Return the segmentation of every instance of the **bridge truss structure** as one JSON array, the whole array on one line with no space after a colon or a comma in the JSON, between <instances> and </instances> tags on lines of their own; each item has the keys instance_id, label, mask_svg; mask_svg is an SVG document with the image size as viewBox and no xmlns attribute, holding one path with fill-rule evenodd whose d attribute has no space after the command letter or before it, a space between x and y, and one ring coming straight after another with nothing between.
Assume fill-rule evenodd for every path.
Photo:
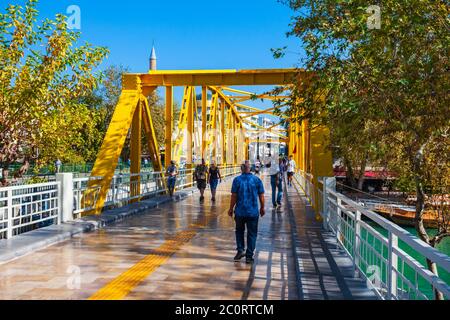
<instances>
[{"instance_id":1,"label":"bridge truss structure","mask_svg":"<svg viewBox=\"0 0 450 320\"><path fill-rule=\"evenodd\" d=\"M271 142L275 139L258 140L253 137L255 133L268 132L279 141L286 144L289 155L293 155L299 169L311 174L313 178L332 175L332 158L327 146L328 128L322 127L311 129L306 121L300 124L284 119L285 128L280 128L278 124L267 127L262 126L249 119L253 116L263 114L273 114L275 107L262 110L243 104L247 101L257 99L274 100L287 99L288 95L257 94L239 89L240 86L283 86L288 90L302 80L308 79L311 74L307 71L296 69L256 69L252 70L155 70L139 74L124 74L121 94L93 168L88 186L99 194L87 196L86 200L96 202L91 204L94 209L87 214L100 214L124 145L130 130L130 171L136 187L131 192L139 196L141 161L142 132L146 135L150 158L155 171L163 171L163 163L157 141L150 108L147 97L153 95L158 87L165 87L165 132L164 161L165 167L172 159L179 163L184 153L187 168L192 168L194 161L203 158L222 166L239 164L249 157L249 144L256 142ZM183 87L183 94L177 126L173 126L174 109L173 104L174 87ZM199 87L201 91L200 102L195 92ZM132 201L140 201L138 196Z\"/></svg>"}]
</instances>

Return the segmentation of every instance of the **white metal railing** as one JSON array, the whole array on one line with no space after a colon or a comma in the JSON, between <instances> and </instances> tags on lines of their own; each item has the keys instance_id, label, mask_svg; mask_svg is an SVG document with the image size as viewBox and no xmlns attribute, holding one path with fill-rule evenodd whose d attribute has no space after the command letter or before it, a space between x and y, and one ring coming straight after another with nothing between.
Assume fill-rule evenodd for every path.
<instances>
[{"instance_id":1,"label":"white metal railing","mask_svg":"<svg viewBox=\"0 0 450 320\"><path fill-rule=\"evenodd\" d=\"M59 182L44 183L31 185L12 186L0 188L0 239L5 239L44 226L55 223L59 223L59 211L61 202L60 195L60 186Z\"/></svg>"},{"instance_id":2,"label":"white metal railing","mask_svg":"<svg viewBox=\"0 0 450 320\"><path fill-rule=\"evenodd\" d=\"M54 182L4 187L0 188L0 239L4 239L51 224L59 223L78 218L81 214L94 208L101 188L97 185L89 187L89 181L102 179L102 177L81 177L75 178L69 173L64 173L65 176L56 177ZM113 178L105 200L104 207L128 204L130 200L149 197L166 192L164 172L142 172L138 174L116 174ZM194 168L179 169L176 184L176 191L193 186L195 182L193 176ZM240 166L220 166L222 177L234 175L240 172ZM140 192L134 192L140 185Z\"/></svg>"},{"instance_id":3,"label":"white metal railing","mask_svg":"<svg viewBox=\"0 0 450 320\"><path fill-rule=\"evenodd\" d=\"M344 250L353 261L355 273L364 278L381 299L434 299L435 290L441 292L446 299L450 298L449 276L450 272L450 257L427 244L406 230L340 193L336 192L332 182L335 178L318 178L318 188L315 189L312 178L301 171L294 175L296 181L313 203L316 193L319 198L317 207L324 222L324 227L335 235L338 246ZM437 264L439 271L437 275L428 270L425 258Z\"/></svg>"},{"instance_id":4,"label":"white metal railing","mask_svg":"<svg viewBox=\"0 0 450 320\"><path fill-rule=\"evenodd\" d=\"M145 172L138 174L119 174L114 176L106 196L105 207L127 203L131 200L135 199L148 197L163 193L166 191L165 179L164 172ZM89 179L101 180L101 177L84 177L73 179L74 191L74 209L73 211L75 218L80 217L82 213L90 210L94 207L100 190L100 186L88 187ZM193 174L195 169L191 168L178 169L178 173L175 188L178 190L190 187L194 185ZM238 174L240 166L219 166L223 177ZM137 190L138 184L140 185L140 193L132 191ZM132 178L139 176L139 179Z\"/></svg>"}]
</instances>

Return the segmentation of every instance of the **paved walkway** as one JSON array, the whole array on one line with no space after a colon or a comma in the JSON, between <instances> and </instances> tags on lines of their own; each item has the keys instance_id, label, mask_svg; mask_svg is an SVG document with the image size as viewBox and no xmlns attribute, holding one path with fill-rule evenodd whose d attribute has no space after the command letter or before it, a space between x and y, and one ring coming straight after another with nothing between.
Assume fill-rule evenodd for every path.
<instances>
[{"instance_id":1,"label":"paved walkway","mask_svg":"<svg viewBox=\"0 0 450 320\"><path fill-rule=\"evenodd\" d=\"M373 299L374 295L366 288L363 282L353 277L351 261L335 247L331 235L323 233L304 197L298 194L295 188L289 188L281 210L276 212L271 209L270 188L267 177L262 176L266 189L266 215L260 221L255 261L254 266L232 260L235 253L234 226L233 220L228 215L230 181L220 185L216 203L212 203L207 195L204 205L199 203L197 193L179 202L164 204L143 214L134 216L116 224L94 232L78 234L71 239L37 251L0 266L0 299L279 299Z\"/></svg>"}]
</instances>

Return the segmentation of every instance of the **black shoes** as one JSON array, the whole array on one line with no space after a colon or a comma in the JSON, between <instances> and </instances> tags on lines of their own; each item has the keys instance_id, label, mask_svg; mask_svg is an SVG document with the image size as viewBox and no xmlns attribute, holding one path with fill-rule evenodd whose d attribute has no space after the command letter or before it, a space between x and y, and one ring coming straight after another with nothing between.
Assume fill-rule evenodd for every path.
<instances>
[{"instance_id":1,"label":"black shoes","mask_svg":"<svg viewBox=\"0 0 450 320\"><path fill-rule=\"evenodd\" d=\"M238 252L234 258L234 261L241 261L239 260L245 256L245 252L243 251L238 251ZM246 257L246 264L252 264L254 261L255 260L251 257Z\"/></svg>"},{"instance_id":2,"label":"black shoes","mask_svg":"<svg viewBox=\"0 0 450 320\"><path fill-rule=\"evenodd\" d=\"M245 253L242 251L238 251L238 252L234 258L234 261L238 261L243 257L245 256Z\"/></svg>"}]
</instances>

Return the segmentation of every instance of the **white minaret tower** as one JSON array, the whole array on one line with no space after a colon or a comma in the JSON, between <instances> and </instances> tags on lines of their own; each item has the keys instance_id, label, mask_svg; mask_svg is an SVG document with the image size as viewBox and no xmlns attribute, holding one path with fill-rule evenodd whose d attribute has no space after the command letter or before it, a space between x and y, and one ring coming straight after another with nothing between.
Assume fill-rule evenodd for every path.
<instances>
[{"instance_id":1,"label":"white minaret tower","mask_svg":"<svg viewBox=\"0 0 450 320\"><path fill-rule=\"evenodd\" d=\"M154 45L152 48L150 59L150 70L152 71L156 70L157 66L157 60Z\"/></svg>"}]
</instances>

